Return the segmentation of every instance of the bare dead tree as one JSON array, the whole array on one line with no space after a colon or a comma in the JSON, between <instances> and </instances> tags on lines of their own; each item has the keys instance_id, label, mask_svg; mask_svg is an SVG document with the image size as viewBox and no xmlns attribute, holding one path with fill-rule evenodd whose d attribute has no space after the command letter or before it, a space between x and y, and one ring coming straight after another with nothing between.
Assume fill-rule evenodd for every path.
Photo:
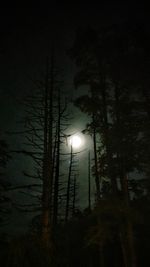
<instances>
[{"instance_id":1,"label":"bare dead tree","mask_svg":"<svg viewBox=\"0 0 150 267\"><path fill-rule=\"evenodd\" d=\"M76 180L78 172L78 168L76 158L77 154L73 152L73 148L72 145L71 145L69 165L69 169L67 183L66 201L65 218L65 222L67 222L69 217L70 210L72 209L72 214L74 214L76 208L75 207L77 192L77 182ZM71 203L72 201L72 205L71 207Z\"/></svg>"}]
</instances>

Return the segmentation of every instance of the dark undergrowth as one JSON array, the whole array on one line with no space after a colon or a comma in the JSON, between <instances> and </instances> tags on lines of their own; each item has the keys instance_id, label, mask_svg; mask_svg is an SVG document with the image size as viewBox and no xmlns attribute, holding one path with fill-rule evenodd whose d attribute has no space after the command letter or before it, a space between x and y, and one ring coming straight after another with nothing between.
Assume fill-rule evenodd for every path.
<instances>
[{"instance_id":1,"label":"dark undergrowth","mask_svg":"<svg viewBox=\"0 0 150 267\"><path fill-rule=\"evenodd\" d=\"M95 226L96 222L96 217L89 215L71 221L65 225L59 225L55 231L54 236L53 245L45 247L41 241L40 236L38 233L31 232L15 238L10 239L1 235L0 244L0 266L3 267L52 267L124 267L123 258L119 241L115 235L112 240L108 240L103 245L102 250L97 243L90 240L94 240L94 236L91 236L89 243L89 233L91 233L91 227ZM136 245L138 260L138 267L145 267L150 266L148 263L149 257L149 239L150 233L148 223L145 223L145 227L138 225L135 227L136 239Z\"/></svg>"}]
</instances>

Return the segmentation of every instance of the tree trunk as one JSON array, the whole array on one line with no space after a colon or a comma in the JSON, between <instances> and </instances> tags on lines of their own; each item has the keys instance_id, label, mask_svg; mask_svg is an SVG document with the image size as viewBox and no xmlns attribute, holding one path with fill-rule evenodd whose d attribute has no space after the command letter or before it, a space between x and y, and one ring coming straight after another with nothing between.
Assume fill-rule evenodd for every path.
<instances>
[{"instance_id":1,"label":"tree trunk","mask_svg":"<svg viewBox=\"0 0 150 267\"><path fill-rule=\"evenodd\" d=\"M72 209L72 215L76 214L75 213L76 205L75 206L76 202L76 175L74 175L74 179L73 190L73 196Z\"/></svg>"},{"instance_id":2,"label":"tree trunk","mask_svg":"<svg viewBox=\"0 0 150 267\"><path fill-rule=\"evenodd\" d=\"M45 87L44 109L44 148L43 169L43 186L42 207L42 238L44 242L45 240L45 244L50 241L51 231L51 208L52 186L52 179L53 175L52 170L52 159L53 161L52 152L52 135L53 117L52 112L53 114L53 60L51 60L51 71L50 75L51 83L49 87L49 62L47 58L46 72Z\"/></svg>"},{"instance_id":3,"label":"tree trunk","mask_svg":"<svg viewBox=\"0 0 150 267\"><path fill-rule=\"evenodd\" d=\"M96 191L96 200L99 201L100 199L100 184L98 170L98 164L97 155L97 151L96 136L96 132L95 121L95 117L93 113L93 140L94 150L94 154L95 170L95 175Z\"/></svg>"},{"instance_id":4,"label":"tree trunk","mask_svg":"<svg viewBox=\"0 0 150 267\"><path fill-rule=\"evenodd\" d=\"M69 172L68 176L67 191L66 206L66 210L65 219L66 223L68 221L69 209L70 195L70 190L71 180L72 166L73 157L73 153L72 144L71 146L70 159Z\"/></svg>"},{"instance_id":5,"label":"tree trunk","mask_svg":"<svg viewBox=\"0 0 150 267\"><path fill-rule=\"evenodd\" d=\"M56 171L55 175L54 192L54 208L53 221L53 225L55 226L57 225L58 209L58 201L59 185L59 180L60 164L60 122L61 116L60 112L61 114L60 105L60 91L57 93L59 94L58 97L58 115L57 132L57 147L56 164Z\"/></svg>"},{"instance_id":6,"label":"tree trunk","mask_svg":"<svg viewBox=\"0 0 150 267\"><path fill-rule=\"evenodd\" d=\"M88 159L88 201L89 213L91 210L91 163L90 160L91 162L90 156L90 152L89 150Z\"/></svg>"}]
</instances>

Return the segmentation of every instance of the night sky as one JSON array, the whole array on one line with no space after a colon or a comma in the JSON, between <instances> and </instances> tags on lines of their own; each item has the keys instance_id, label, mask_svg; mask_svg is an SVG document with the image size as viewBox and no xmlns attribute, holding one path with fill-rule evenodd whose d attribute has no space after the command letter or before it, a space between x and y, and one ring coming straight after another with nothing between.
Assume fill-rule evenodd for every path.
<instances>
[{"instance_id":1,"label":"night sky","mask_svg":"<svg viewBox=\"0 0 150 267\"><path fill-rule=\"evenodd\" d=\"M74 98L82 93L81 90L75 91L73 83L73 78L76 71L75 65L67 55L67 51L72 45L74 41L77 29L91 26L97 29L120 23L126 22L130 25L137 22L142 24L149 29L148 13L142 4L131 4L126 1L123 3L116 2L110 3L107 1L99 1L100 4L89 3L83 4L52 4L48 7L43 6L29 7L12 7L0 9L0 34L1 38L0 47L0 131L2 136L8 140L10 147L20 148L22 139L14 136L6 136L5 131L17 131L20 126L18 123L23 113L22 100L33 90L31 79L36 79L42 76L45 69L46 56L51 55L51 46L53 41L55 48L55 57L56 63L63 72L65 84L65 90L70 97ZM30 165L30 161L15 157L9 164L9 169L7 175L11 183L20 183L24 179L20 171ZM74 115L69 131L79 131L83 130L88 119L83 113L82 115L76 107L69 107ZM81 201L81 205L86 206L84 192ZM90 139L86 139L86 148L91 146ZM81 186L83 189L86 181L81 181ZM82 161L87 160L87 155L83 155ZM86 88L81 89L86 92ZM22 225L18 220L18 225ZM85 171L82 168L81 173Z\"/></svg>"},{"instance_id":2,"label":"night sky","mask_svg":"<svg viewBox=\"0 0 150 267\"><path fill-rule=\"evenodd\" d=\"M108 1L101 1L101 4L68 4L53 4L47 8L43 6L26 8L17 7L11 8L1 8L0 13L0 29L1 35L0 52L1 62L0 66L1 70L0 88L1 92L1 103L3 114L1 112L2 128L13 121L14 121L17 113L17 106L16 102L30 91L32 86L30 80L40 76L44 69L46 56L50 55L52 39L54 44L56 52L55 51L56 63L63 69L67 90L68 88L70 95L73 90L73 78L75 67L73 63L66 54L67 49L69 49L73 43L75 37L75 33L78 28L91 26L98 29L104 27L115 24L120 24L127 21L129 25L138 22L142 23L146 27L148 27L148 17L142 4L132 4L127 2L119 4L115 0L113 4Z\"/></svg>"}]
</instances>

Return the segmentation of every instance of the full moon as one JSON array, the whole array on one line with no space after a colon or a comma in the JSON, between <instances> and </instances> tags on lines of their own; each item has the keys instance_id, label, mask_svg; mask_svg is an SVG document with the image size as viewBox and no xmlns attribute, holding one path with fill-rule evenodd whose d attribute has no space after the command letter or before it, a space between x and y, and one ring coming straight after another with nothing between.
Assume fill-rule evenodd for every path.
<instances>
[{"instance_id":1,"label":"full moon","mask_svg":"<svg viewBox=\"0 0 150 267\"><path fill-rule=\"evenodd\" d=\"M79 148L80 147L82 142L80 137L77 135L73 136L70 138L70 144L71 144L73 148Z\"/></svg>"}]
</instances>

